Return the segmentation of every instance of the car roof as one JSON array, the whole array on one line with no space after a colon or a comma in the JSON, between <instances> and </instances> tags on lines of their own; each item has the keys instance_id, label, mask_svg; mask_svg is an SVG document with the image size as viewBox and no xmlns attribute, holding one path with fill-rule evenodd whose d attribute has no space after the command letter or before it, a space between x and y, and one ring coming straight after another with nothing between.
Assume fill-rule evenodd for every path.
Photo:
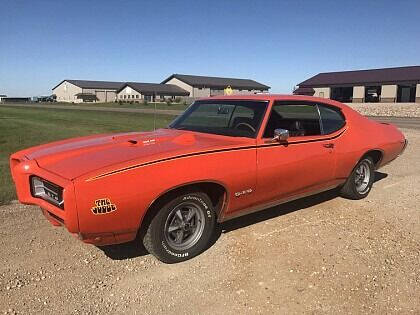
<instances>
[{"instance_id":1,"label":"car roof","mask_svg":"<svg viewBox=\"0 0 420 315\"><path fill-rule=\"evenodd\" d=\"M336 101L324 98L315 97L311 96L299 95L275 94L251 94L249 95L230 95L216 96L204 98L200 98L199 100L250 100L273 101L300 101L317 102L332 105L338 107L342 109L348 107L346 105Z\"/></svg>"}]
</instances>

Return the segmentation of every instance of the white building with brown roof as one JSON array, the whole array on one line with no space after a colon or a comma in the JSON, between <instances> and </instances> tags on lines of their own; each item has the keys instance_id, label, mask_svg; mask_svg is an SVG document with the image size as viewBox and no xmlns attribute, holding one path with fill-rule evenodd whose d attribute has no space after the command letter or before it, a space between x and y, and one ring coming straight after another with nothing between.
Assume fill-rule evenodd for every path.
<instances>
[{"instance_id":1,"label":"white building with brown roof","mask_svg":"<svg viewBox=\"0 0 420 315\"><path fill-rule=\"evenodd\" d=\"M69 102L73 103L90 102L115 102L116 98L116 91L120 89L126 82L97 81L83 80L68 80L66 79L62 81L52 89L53 93L56 97L57 102Z\"/></svg>"},{"instance_id":2,"label":"white building with brown roof","mask_svg":"<svg viewBox=\"0 0 420 315\"><path fill-rule=\"evenodd\" d=\"M178 74L173 74L162 82L164 84L172 84L180 87L189 92L189 97L193 98L217 96L218 95L224 95L226 89L230 89L230 94L251 94L268 92L270 87L261 83L248 79L228 78Z\"/></svg>"},{"instance_id":3,"label":"white building with brown roof","mask_svg":"<svg viewBox=\"0 0 420 315\"><path fill-rule=\"evenodd\" d=\"M163 101L169 98L174 99L178 97L184 97L189 96L189 92L176 85L168 84L144 83L130 82L126 82L117 92L117 100L120 101L140 102L148 101L152 102L159 101Z\"/></svg>"},{"instance_id":4,"label":"white building with brown roof","mask_svg":"<svg viewBox=\"0 0 420 315\"><path fill-rule=\"evenodd\" d=\"M252 94L264 92L268 92L270 87L250 79L242 79L173 74L161 83L118 82L104 81L78 80L65 79L55 86L52 90L57 102L69 102L73 103L92 102L139 101L153 101L164 100L168 98L174 99L178 97L192 98L207 97L226 94L226 90L231 94Z\"/></svg>"}]
</instances>

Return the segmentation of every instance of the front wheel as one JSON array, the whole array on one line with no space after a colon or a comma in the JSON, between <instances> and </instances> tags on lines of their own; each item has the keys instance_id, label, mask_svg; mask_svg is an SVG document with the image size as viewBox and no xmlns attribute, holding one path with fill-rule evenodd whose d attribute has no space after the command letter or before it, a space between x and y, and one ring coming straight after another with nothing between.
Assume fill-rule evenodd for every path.
<instances>
[{"instance_id":1,"label":"front wheel","mask_svg":"<svg viewBox=\"0 0 420 315\"><path fill-rule=\"evenodd\" d=\"M175 263L187 260L199 254L207 248L216 225L215 214L211 201L208 196L201 192L192 192L190 193L185 193L168 200L152 219L143 238L143 242L146 249L157 258L163 262L168 263Z\"/></svg>"},{"instance_id":2,"label":"front wheel","mask_svg":"<svg viewBox=\"0 0 420 315\"><path fill-rule=\"evenodd\" d=\"M345 184L341 189L340 193L343 197L356 200L365 198L369 193L372 187L374 180L374 164L372 158L368 157L365 157L358 163L347 180Z\"/></svg>"}]
</instances>

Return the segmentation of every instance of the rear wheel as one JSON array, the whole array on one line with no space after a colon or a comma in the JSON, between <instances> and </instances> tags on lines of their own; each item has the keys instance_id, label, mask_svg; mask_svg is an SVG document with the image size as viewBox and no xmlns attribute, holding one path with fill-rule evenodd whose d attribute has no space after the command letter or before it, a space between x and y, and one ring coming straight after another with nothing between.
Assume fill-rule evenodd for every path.
<instances>
[{"instance_id":1,"label":"rear wheel","mask_svg":"<svg viewBox=\"0 0 420 315\"><path fill-rule=\"evenodd\" d=\"M369 193L372 187L374 180L374 165L373 161L371 157L364 157L356 166L353 170L351 174L342 188L340 194L344 197L351 199L362 199L366 197Z\"/></svg>"},{"instance_id":2,"label":"rear wheel","mask_svg":"<svg viewBox=\"0 0 420 315\"><path fill-rule=\"evenodd\" d=\"M201 192L192 192L176 196L164 203L162 207L152 219L148 227L145 235L143 241L145 248L158 259L166 263L175 263L187 260L199 254L206 249L209 243L215 227L215 213L211 202L208 196Z\"/></svg>"}]
</instances>

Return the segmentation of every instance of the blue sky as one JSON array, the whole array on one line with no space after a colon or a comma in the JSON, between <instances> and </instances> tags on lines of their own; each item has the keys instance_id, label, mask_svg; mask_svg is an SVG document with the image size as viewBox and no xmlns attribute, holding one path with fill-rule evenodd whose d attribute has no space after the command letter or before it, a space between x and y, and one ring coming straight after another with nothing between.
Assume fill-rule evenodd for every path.
<instances>
[{"instance_id":1,"label":"blue sky","mask_svg":"<svg viewBox=\"0 0 420 315\"><path fill-rule=\"evenodd\" d=\"M221 1L94 1L0 0L0 94L4 93L10 96L26 96L50 94L53 86L63 79L81 79L150 82L159 82L173 73L251 78L271 86L271 92L290 93L294 85L320 72L397 66L420 65L420 1L252 1L241 0Z\"/></svg>"}]
</instances>

